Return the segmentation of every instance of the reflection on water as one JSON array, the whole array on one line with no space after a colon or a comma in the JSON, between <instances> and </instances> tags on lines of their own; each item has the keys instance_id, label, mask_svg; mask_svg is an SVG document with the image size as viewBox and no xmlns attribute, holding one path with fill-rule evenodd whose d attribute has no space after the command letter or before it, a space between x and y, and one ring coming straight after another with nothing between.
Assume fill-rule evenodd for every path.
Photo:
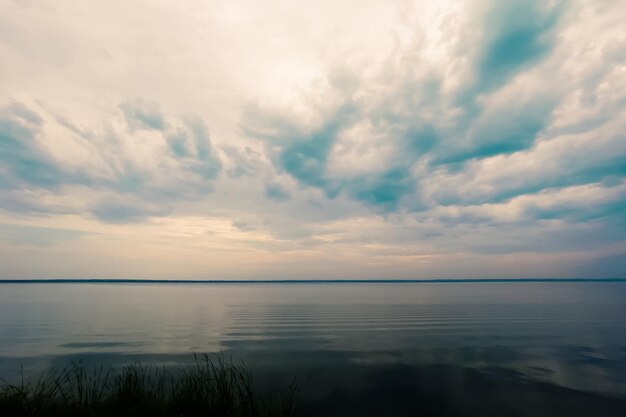
<instances>
[{"instance_id":1,"label":"reflection on water","mask_svg":"<svg viewBox=\"0 0 626 417\"><path fill-rule=\"evenodd\" d=\"M423 284L277 284L241 285L71 284L5 284L0 286L0 377L15 378L21 364L32 372L79 358L86 362L115 364L138 360L175 364L189 360L191 352L225 351L248 362L260 378L279 384L295 376L303 385L304 415L349 415L359 408L362 415L413 415L416 407L429 408L435 416L447 407L447 414L476 415L577 415L584 412L623 413L626 390L626 283L503 283Z\"/></svg>"}]
</instances>

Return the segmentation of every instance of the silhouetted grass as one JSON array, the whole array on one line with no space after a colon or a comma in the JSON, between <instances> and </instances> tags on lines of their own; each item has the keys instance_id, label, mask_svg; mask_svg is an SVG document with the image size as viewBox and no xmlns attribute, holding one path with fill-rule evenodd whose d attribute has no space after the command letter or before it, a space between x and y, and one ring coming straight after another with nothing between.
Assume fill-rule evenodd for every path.
<instances>
[{"instance_id":1,"label":"silhouetted grass","mask_svg":"<svg viewBox=\"0 0 626 417\"><path fill-rule=\"evenodd\" d=\"M80 364L73 363L59 372L52 371L44 374L35 381L25 378L17 385L5 383L0 387L0 416L89 416L93 417L108 416L167 416L184 417L201 416L238 417L288 417L294 415L298 388L293 384L280 392L264 396L258 395L253 386L251 374L242 363L235 363L219 355L213 359L207 355L194 356L194 365L177 368L161 368L139 364L129 365L119 369L102 367L89 371Z\"/></svg>"}]
</instances>

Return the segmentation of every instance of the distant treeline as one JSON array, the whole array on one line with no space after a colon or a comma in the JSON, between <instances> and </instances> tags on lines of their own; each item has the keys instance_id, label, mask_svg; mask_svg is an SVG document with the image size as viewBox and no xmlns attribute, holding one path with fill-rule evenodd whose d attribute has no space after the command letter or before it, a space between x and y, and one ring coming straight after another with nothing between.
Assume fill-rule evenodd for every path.
<instances>
[{"instance_id":1,"label":"distant treeline","mask_svg":"<svg viewBox=\"0 0 626 417\"><path fill-rule=\"evenodd\" d=\"M165 279L0 279L0 284L70 284L75 283L92 284L359 284L432 283L540 283L589 283L626 282L626 278L503 278L467 279L451 278L449 279L349 279L343 280L339 279L315 280L309 279L295 280L191 280L183 279L179 280Z\"/></svg>"}]
</instances>

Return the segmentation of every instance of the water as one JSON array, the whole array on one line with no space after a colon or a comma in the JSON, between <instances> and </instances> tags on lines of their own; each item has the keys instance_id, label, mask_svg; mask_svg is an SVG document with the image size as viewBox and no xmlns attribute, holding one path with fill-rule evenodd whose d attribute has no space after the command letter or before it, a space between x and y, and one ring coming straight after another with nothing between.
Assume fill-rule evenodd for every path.
<instances>
[{"instance_id":1,"label":"water","mask_svg":"<svg viewBox=\"0 0 626 417\"><path fill-rule=\"evenodd\" d=\"M246 361L264 386L281 385L296 377L302 387L303 415L414 415L417 408L444 415L583 415L593 412L600 415L626 415L626 283L493 283L392 284L0 284L0 377L10 380L18 378L21 367L30 374L52 367L61 367L76 359L88 364L118 365L139 360L173 366L190 361L192 352L223 352Z\"/></svg>"}]
</instances>

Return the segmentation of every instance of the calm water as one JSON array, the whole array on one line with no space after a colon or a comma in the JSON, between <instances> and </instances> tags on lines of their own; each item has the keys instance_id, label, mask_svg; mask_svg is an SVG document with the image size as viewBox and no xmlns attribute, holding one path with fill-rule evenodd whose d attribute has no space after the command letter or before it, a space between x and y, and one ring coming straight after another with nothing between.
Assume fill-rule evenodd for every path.
<instances>
[{"instance_id":1,"label":"calm water","mask_svg":"<svg viewBox=\"0 0 626 417\"><path fill-rule=\"evenodd\" d=\"M498 283L420 284L204 284L0 284L0 378L17 379L21 365L28 373L66 364L71 360L114 365L142 360L163 364L181 364L191 359L191 352L226 352L247 362L264 385L280 384L295 377L302 386L303 415L414 415L418 407L435 415L446 406L446 415L585 415L591 412L601 415L626 415L626 283Z\"/></svg>"}]
</instances>

